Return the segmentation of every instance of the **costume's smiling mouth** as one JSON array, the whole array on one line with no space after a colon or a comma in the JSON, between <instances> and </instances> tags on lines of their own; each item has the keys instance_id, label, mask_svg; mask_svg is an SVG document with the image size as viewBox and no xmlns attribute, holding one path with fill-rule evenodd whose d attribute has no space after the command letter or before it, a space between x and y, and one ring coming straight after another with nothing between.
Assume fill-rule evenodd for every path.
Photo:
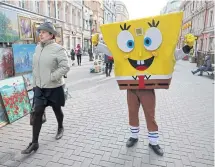
<instances>
[{"instance_id":1,"label":"costume's smiling mouth","mask_svg":"<svg viewBox=\"0 0 215 167\"><path fill-rule=\"evenodd\" d=\"M154 56L150 58L145 60L135 60L128 58L129 62L130 62L131 66L140 71L143 71L149 68L151 65L154 59Z\"/></svg>"}]
</instances>

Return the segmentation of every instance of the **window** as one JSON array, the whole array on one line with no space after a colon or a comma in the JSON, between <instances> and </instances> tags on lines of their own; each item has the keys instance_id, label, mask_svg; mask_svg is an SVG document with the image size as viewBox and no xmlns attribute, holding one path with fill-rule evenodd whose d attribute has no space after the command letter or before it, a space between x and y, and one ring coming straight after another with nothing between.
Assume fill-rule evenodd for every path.
<instances>
[{"instance_id":1,"label":"window","mask_svg":"<svg viewBox=\"0 0 215 167\"><path fill-rule=\"evenodd\" d=\"M65 19L67 23L71 22L69 20L69 16L70 14L68 5L67 4L65 11Z\"/></svg>"},{"instance_id":2,"label":"window","mask_svg":"<svg viewBox=\"0 0 215 167\"><path fill-rule=\"evenodd\" d=\"M204 51L207 51L208 48L206 47L208 46L207 43L208 39L206 38L205 37L204 49Z\"/></svg>"},{"instance_id":3,"label":"window","mask_svg":"<svg viewBox=\"0 0 215 167\"><path fill-rule=\"evenodd\" d=\"M60 12L61 4L59 2L57 5L57 19L60 19Z\"/></svg>"},{"instance_id":4,"label":"window","mask_svg":"<svg viewBox=\"0 0 215 167\"><path fill-rule=\"evenodd\" d=\"M77 23L78 27L81 27L81 14L79 10L77 15L78 17L77 21L79 21Z\"/></svg>"},{"instance_id":5,"label":"window","mask_svg":"<svg viewBox=\"0 0 215 167\"><path fill-rule=\"evenodd\" d=\"M47 4L48 8L48 16L52 15L51 14L51 3L52 2L48 1L48 6Z\"/></svg>"},{"instance_id":6,"label":"window","mask_svg":"<svg viewBox=\"0 0 215 167\"><path fill-rule=\"evenodd\" d=\"M72 24L75 25L76 25L76 12L74 8L72 10Z\"/></svg>"},{"instance_id":7,"label":"window","mask_svg":"<svg viewBox=\"0 0 215 167\"><path fill-rule=\"evenodd\" d=\"M76 38L74 37L72 37L72 48L75 49L76 45Z\"/></svg>"},{"instance_id":8,"label":"window","mask_svg":"<svg viewBox=\"0 0 215 167\"><path fill-rule=\"evenodd\" d=\"M81 40L81 38L78 38L78 43L76 43L82 45Z\"/></svg>"},{"instance_id":9,"label":"window","mask_svg":"<svg viewBox=\"0 0 215 167\"><path fill-rule=\"evenodd\" d=\"M24 8L25 8L25 4L24 0L20 0L19 3L19 7Z\"/></svg>"},{"instance_id":10,"label":"window","mask_svg":"<svg viewBox=\"0 0 215 167\"><path fill-rule=\"evenodd\" d=\"M84 26L85 30L89 30L89 25L88 20L85 20L85 28Z\"/></svg>"},{"instance_id":11,"label":"window","mask_svg":"<svg viewBox=\"0 0 215 167\"><path fill-rule=\"evenodd\" d=\"M36 9L36 13L39 13L40 12L39 8L40 10L40 2L37 0L35 2Z\"/></svg>"},{"instance_id":12,"label":"window","mask_svg":"<svg viewBox=\"0 0 215 167\"><path fill-rule=\"evenodd\" d=\"M70 36L68 36L67 39L67 50L70 50Z\"/></svg>"},{"instance_id":13,"label":"window","mask_svg":"<svg viewBox=\"0 0 215 167\"><path fill-rule=\"evenodd\" d=\"M209 24L211 28L213 25L213 20L214 22L213 16L214 18L213 14L213 10L211 10L210 13L210 20Z\"/></svg>"},{"instance_id":14,"label":"window","mask_svg":"<svg viewBox=\"0 0 215 167\"><path fill-rule=\"evenodd\" d=\"M203 51L203 39L199 40L201 41L201 45L200 50Z\"/></svg>"},{"instance_id":15,"label":"window","mask_svg":"<svg viewBox=\"0 0 215 167\"><path fill-rule=\"evenodd\" d=\"M209 51L213 51L214 49L214 37L210 37L209 40Z\"/></svg>"}]
</instances>

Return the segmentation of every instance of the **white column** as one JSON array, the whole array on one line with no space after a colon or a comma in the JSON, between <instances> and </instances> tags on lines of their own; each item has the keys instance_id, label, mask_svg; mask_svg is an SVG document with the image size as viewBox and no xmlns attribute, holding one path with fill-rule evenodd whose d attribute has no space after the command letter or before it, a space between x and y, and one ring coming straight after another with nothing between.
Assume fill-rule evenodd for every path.
<instances>
[{"instance_id":1,"label":"white column","mask_svg":"<svg viewBox=\"0 0 215 167\"><path fill-rule=\"evenodd\" d=\"M57 19L58 17L58 2L59 1L55 0L55 15Z\"/></svg>"},{"instance_id":2,"label":"white column","mask_svg":"<svg viewBox=\"0 0 215 167\"><path fill-rule=\"evenodd\" d=\"M43 9L43 14L46 16L48 16L48 0L44 0L43 3L44 4L39 6L41 7L42 5Z\"/></svg>"}]
</instances>

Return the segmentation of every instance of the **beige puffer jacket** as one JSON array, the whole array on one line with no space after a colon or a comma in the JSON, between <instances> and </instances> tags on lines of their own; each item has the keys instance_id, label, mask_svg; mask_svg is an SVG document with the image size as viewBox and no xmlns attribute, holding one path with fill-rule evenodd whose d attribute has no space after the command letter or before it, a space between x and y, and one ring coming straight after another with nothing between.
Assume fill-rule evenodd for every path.
<instances>
[{"instance_id":1,"label":"beige puffer jacket","mask_svg":"<svg viewBox=\"0 0 215 167\"><path fill-rule=\"evenodd\" d=\"M35 53L33 57L33 87L37 86L41 88L55 88L61 86L65 84L64 77L62 76L66 75L69 70L70 70L68 56L66 50L60 45L54 42L54 40L50 40L43 45L42 44L38 44L35 50Z\"/></svg>"}]
</instances>

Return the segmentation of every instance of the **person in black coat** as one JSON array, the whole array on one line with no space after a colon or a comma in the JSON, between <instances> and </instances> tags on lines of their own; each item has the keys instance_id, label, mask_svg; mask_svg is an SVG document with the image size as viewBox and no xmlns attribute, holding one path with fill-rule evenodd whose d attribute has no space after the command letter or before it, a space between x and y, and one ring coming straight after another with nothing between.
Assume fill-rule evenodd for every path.
<instances>
[{"instance_id":1,"label":"person in black coat","mask_svg":"<svg viewBox=\"0 0 215 167\"><path fill-rule=\"evenodd\" d=\"M71 54L72 66L76 65L75 64L74 62L75 60L75 53L74 49L71 49L70 56Z\"/></svg>"}]
</instances>

